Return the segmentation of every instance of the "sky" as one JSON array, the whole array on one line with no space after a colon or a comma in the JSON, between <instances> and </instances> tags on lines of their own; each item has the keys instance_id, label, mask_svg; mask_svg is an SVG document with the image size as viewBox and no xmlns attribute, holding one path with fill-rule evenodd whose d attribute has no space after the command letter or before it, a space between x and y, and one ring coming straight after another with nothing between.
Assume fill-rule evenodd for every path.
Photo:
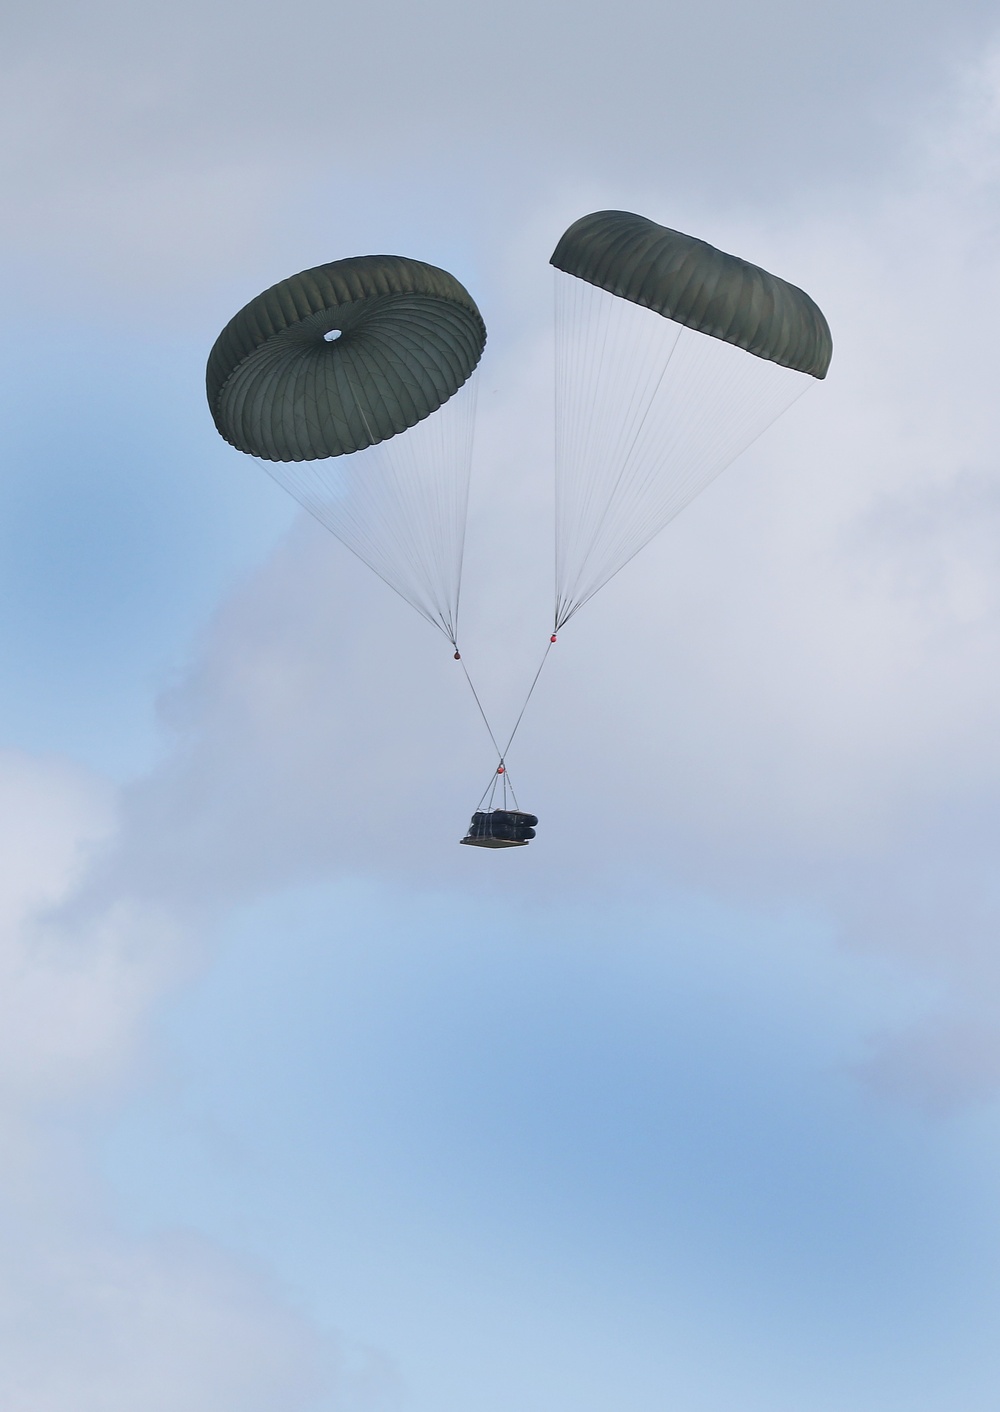
<instances>
[{"instance_id":1,"label":"sky","mask_svg":"<svg viewBox=\"0 0 1000 1412\"><path fill-rule=\"evenodd\" d=\"M1000 1380L1000 892L994 860L1000 841L1000 495L994 395L1000 280L1000 25L985 3L598 5L195 4L39 3L0 15L2 30L0 621L0 1405L16 1412L604 1412L994 1412ZM332 258L385 250L442 265L470 288L487 321L463 602L464 643L497 719L509 718L550 617L551 248L573 218L604 207L637 211L771 268L815 296L835 335L832 370L566 627L517 740L518 794L542 820L532 847L498 854L455 846L494 760L444 641L215 431L204 398L204 361L219 329L246 300L285 275Z\"/></svg>"}]
</instances>

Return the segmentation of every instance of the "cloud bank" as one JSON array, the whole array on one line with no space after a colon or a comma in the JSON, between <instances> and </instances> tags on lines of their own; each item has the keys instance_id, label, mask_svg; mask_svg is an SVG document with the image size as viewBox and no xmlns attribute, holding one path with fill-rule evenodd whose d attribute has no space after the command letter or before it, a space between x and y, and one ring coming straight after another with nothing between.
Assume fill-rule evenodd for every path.
<instances>
[{"instance_id":1,"label":"cloud bank","mask_svg":"<svg viewBox=\"0 0 1000 1412\"><path fill-rule=\"evenodd\" d=\"M120 791L59 760L4 754L0 1079L8 1215L0 1299L8 1348L0 1390L16 1412L56 1409L384 1407L399 1396L393 1376L345 1378L328 1336L252 1258L192 1231L137 1233L117 1221L94 1165L103 1131L160 1063L156 1018L213 961L219 925L295 888L357 882L403 897L406 916L440 894L508 916L574 917L630 898L653 909L684 893L760 917L805 914L848 955L893 967L928 998L893 1021L875 1006L870 1041L853 1070L886 1105L928 1112L943 1126L992 1109L1000 1067L997 1012L998 516L993 383L1000 69L992 58L970 71L901 156L884 134L927 99L932 44L983 32L979 9L924 10L925 25L841 4L821 27L814 17L717 9L690 13L658 45L635 42L655 21L638 5L612 37L595 14L507 15L505 27L450 11L343 14L334 26L305 5L276 23L261 11L147 18L103 6L84 32L62 8L35 8L12 37L8 77L11 309L33 318L65 309L64 279L75 281L74 307L113 332L163 318L191 343L179 400L198 401L202 348L235 306L287 268L388 239L404 191L414 254L451 263L498 311L487 363L464 623L470 661L499 719L514 713L548 623L548 251L562 227L585 207L630 204L740 252L808 287L829 314L837 346L832 376L680 519L563 634L512 761L522 801L543 817L537 845L499 860L454 847L494 762L444 644L306 519L227 595L162 704L164 758ZM715 98L686 63L663 96L663 55L710 51L720 24L730 36ZM370 72L340 56L377 51L381 92L394 94L372 116ZM277 41L294 18L326 40L291 53ZM399 157L399 131L417 111L410 137L427 158ZM955 1404L944 1386L927 1393L930 1412ZM367 112L364 137L340 113ZM760 51L773 81L761 95Z\"/></svg>"}]
</instances>

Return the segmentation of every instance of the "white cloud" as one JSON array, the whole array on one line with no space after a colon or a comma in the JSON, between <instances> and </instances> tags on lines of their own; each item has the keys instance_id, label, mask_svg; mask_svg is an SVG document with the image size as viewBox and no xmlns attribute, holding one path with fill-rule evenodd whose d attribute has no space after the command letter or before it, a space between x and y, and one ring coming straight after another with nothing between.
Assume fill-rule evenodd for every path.
<instances>
[{"instance_id":1,"label":"white cloud","mask_svg":"<svg viewBox=\"0 0 1000 1412\"><path fill-rule=\"evenodd\" d=\"M276 1412L280 1409L314 1407L322 1390L322 1351L319 1338L282 1304L279 1293L253 1271L196 1240L173 1238L130 1243L100 1231L87 1240L75 1228L52 1224L42 1240L33 1225L30 1240L5 1241L2 1304L5 1350L0 1392L10 1412L60 1412L69 1405L83 1412L131 1412L140 1406L154 1412L171 1412L182 1406L196 1412L227 1408L240 1412Z\"/></svg>"},{"instance_id":2,"label":"white cloud","mask_svg":"<svg viewBox=\"0 0 1000 1412\"><path fill-rule=\"evenodd\" d=\"M805 896L828 909L852 944L895 950L971 994L997 982L993 872L1000 759L993 725L1000 688L1000 570L995 549L1000 516L992 389L1000 262L985 235L1000 213L992 151L997 129L993 61L978 72L945 129L927 136L924 161L896 189L829 213L754 219L704 211L704 233L804 283L826 307L838 345L831 376L579 617L563 637L513 761L523 801L544 817L531 857L485 861L539 886L552 875L593 881L633 869L676 876L745 896ZM153 898L230 899L343 869L403 870L476 888L494 874L453 847L490 767L489 749L443 644L319 530L305 523L219 614L191 678L172 700L178 748L162 769L126 795L122 840L103 885ZM545 336L537 329L493 355L484 380L481 470L470 541L465 647L490 696L510 714L546 627L545 511L547 463ZM651 214L669 215L664 195Z\"/></svg>"},{"instance_id":3,"label":"white cloud","mask_svg":"<svg viewBox=\"0 0 1000 1412\"><path fill-rule=\"evenodd\" d=\"M39 918L56 906L85 873L91 851L113 828L112 799L100 784L59 761L36 762L13 751L0 756L0 813L5 871L0 900L0 919L2 983L0 987L0 1068L5 1096L13 1103L57 1096L79 1082L79 1064L99 1063L116 1046L122 1008L116 995L107 992L107 958L99 944L86 958L75 949L48 945Z\"/></svg>"},{"instance_id":4,"label":"white cloud","mask_svg":"<svg viewBox=\"0 0 1000 1412\"><path fill-rule=\"evenodd\" d=\"M415 8L386 2L361 8L299 0L281 8L216 0L140 11L114 0L92 6L83 25L77 7L49 0L27 16L5 15L2 95L4 246L18 253L33 304L57 312L72 282L76 309L83 299L161 321L205 303L210 286L245 277L251 289L268 259L316 261L343 241L389 236L419 209L439 248L452 228L478 222L480 238L561 183L601 178L621 193L669 175L671 192L713 192L716 204L786 200L788 192L821 187L832 171L881 171L900 125L940 90L948 55L975 50L990 21L976 1L923 0L901 26L895 9L839 0L820 12L773 3L747 7L724 0L679 10L632 0L609 18L597 5L457 7L445 0Z\"/></svg>"},{"instance_id":5,"label":"white cloud","mask_svg":"<svg viewBox=\"0 0 1000 1412\"><path fill-rule=\"evenodd\" d=\"M128 1237L110 1222L93 1179L91 1145L100 1115L145 1061L140 1035L148 1023L151 1002L191 959L191 938L148 909L120 906L89 915L60 909L86 872L93 849L114 825L108 788L57 760L38 761L8 751L0 759L0 799L5 867L0 893L0 1130L2 1134L0 1254L0 1404L14 1412L109 1412L183 1408L263 1412L311 1406L329 1385L324 1340L258 1272L201 1241L178 1236Z\"/></svg>"},{"instance_id":6,"label":"white cloud","mask_svg":"<svg viewBox=\"0 0 1000 1412\"><path fill-rule=\"evenodd\" d=\"M780 202L735 216L733 198L703 199L701 233L805 284L828 310L838 346L831 378L564 633L513 762L523 802L543 815L539 841L520 856L495 858L454 846L492 765L488 744L445 645L311 524L302 524L218 614L189 676L165 705L172 749L162 766L113 801L103 786L58 762L0 759L5 878L0 891L0 1092L8 1227L0 1307L9 1346L0 1398L17 1412L305 1408L322 1383L323 1342L256 1273L199 1243L129 1237L113 1229L95 1192L89 1146L94 1121L142 1064L151 1006L202 954L201 928L215 910L299 880L344 872L405 873L425 886L580 891L635 878L685 881L744 899L802 898L828 910L851 945L893 951L941 980L943 1013L883 1050L870 1068L876 1081L940 1104L990 1092L1000 1070L1000 1033L987 1003L996 990L996 891L1000 589L995 398L997 67L990 60L893 192L833 197L823 218ZM157 293L247 259L240 230L278 219L288 132L249 154L231 105L242 81L224 74L218 103L172 132L171 82L188 72L179 47L151 86L119 54L87 78L116 75L98 102L61 59L25 59L12 101L24 141L9 188L26 248L63 250L70 216L85 248L79 267L141 276L159 257L176 262ZM546 339L534 328L491 355L478 496L466 618L469 662L508 715L545 629ZM650 186L648 159L642 179L650 214L670 220L674 192ZM541 223L524 201L508 238L520 253ZM359 1379L357 1403L392 1401L391 1378L366 1391ZM594 178L594 204L619 201L620 183ZM510 549L529 504L536 541ZM541 287L548 242L531 245Z\"/></svg>"}]
</instances>

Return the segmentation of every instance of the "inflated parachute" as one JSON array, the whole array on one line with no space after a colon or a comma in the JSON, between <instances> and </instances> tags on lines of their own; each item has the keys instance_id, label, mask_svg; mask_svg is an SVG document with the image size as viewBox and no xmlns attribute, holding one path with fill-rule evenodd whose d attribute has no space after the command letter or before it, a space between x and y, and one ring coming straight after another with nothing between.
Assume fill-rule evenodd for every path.
<instances>
[{"instance_id":1,"label":"inflated parachute","mask_svg":"<svg viewBox=\"0 0 1000 1412\"><path fill-rule=\"evenodd\" d=\"M486 342L485 325L473 299L455 277L433 266L398 256L365 256L325 264L285 279L252 300L226 325L210 353L206 377L208 401L219 433L232 445L255 458L315 516L455 644L475 408L475 370Z\"/></svg>"},{"instance_id":2,"label":"inflated parachute","mask_svg":"<svg viewBox=\"0 0 1000 1412\"><path fill-rule=\"evenodd\" d=\"M556 631L803 392L811 381L825 377L833 351L829 328L819 308L801 289L713 246L630 213L608 210L583 217L566 230L550 260L556 271Z\"/></svg>"},{"instance_id":3,"label":"inflated parachute","mask_svg":"<svg viewBox=\"0 0 1000 1412\"><path fill-rule=\"evenodd\" d=\"M556 601L553 631L512 732L501 747L476 696L499 761L462 842L491 849L523 846L534 836L535 816L520 810L504 761L560 627L828 367L833 348L821 311L802 290L707 244L626 212L601 212L580 219L563 235L550 261L556 268ZM251 456L418 611L457 647L458 614L475 407L475 371L486 342L485 326L473 299L458 281L437 267L396 256L368 256L321 265L284 280L245 305L220 334L208 359L207 394L215 424L226 441Z\"/></svg>"}]
</instances>

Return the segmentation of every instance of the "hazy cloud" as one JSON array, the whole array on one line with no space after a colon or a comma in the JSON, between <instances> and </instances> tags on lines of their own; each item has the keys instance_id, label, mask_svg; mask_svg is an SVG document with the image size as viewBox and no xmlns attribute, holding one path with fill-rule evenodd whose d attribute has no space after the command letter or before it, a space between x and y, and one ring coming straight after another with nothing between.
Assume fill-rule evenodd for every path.
<instances>
[{"instance_id":1,"label":"hazy cloud","mask_svg":"<svg viewBox=\"0 0 1000 1412\"><path fill-rule=\"evenodd\" d=\"M92 1147L103 1113L126 1092L146 1061L143 1032L152 1002L191 956L191 945L153 911L112 904L104 913L73 924L58 909L84 873L93 847L114 825L108 788L59 761L38 761L7 751L0 760L0 809L5 867L0 894L0 1126L3 1136L3 1219L0 1223L0 1400L14 1412L55 1412L70 1405L84 1412L227 1407L256 1412L312 1406L335 1373L322 1337L284 1304L280 1292L254 1269L193 1236L141 1237L115 1229L94 1180Z\"/></svg>"},{"instance_id":2,"label":"hazy cloud","mask_svg":"<svg viewBox=\"0 0 1000 1412\"><path fill-rule=\"evenodd\" d=\"M0 756L5 877L0 885L0 1116L7 1141L0 1317L9 1347L0 1398L19 1412L200 1408L293 1412L325 1396L355 1408L392 1406L399 1391L393 1367L365 1354L356 1377L264 1274L200 1238L124 1233L105 1211L92 1153L101 1121L156 1060L149 1036L156 1005L207 962L221 917L299 884L362 877L400 892L572 910L631 896L707 895L766 916L803 909L846 950L888 957L933 998L892 1027L874 1006L869 1057L852 1070L888 1098L941 1112L994 1098L1000 1071L997 995L1000 579L995 399L1000 66L959 64L993 21L979 4L876 10L845 0L824 11L720 4L674 12L636 0L623 10L292 7L36 7L10 17L4 71L6 248L11 319L185 330L180 396L200 408L203 349L239 302L293 267L391 242L454 267L481 297L493 332L485 363L462 646L497 720L512 720L549 628L549 249L563 224L589 206L631 205L750 257L809 288L829 314L837 346L831 374L562 634L511 762L522 802L543 818L536 845L511 857L455 847L495 761L448 646L306 519L222 603L162 706L164 759L120 792L61 761Z\"/></svg>"},{"instance_id":3,"label":"hazy cloud","mask_svg":"<svg viewBox=\"0 0 1000 1412\"><path fill-rule=\"evenodd\" d=\"M639 870L750 898L801 895L827 910L851 944L904 954L973 994L996 983L992 870L1000 760L995 735L1000 588L991 329L969 312L996 297L1000 266L985 233L996 209L994 67L986 65L910 180L845 212L769 224L722 215L723 242L798 278L804 270L832 320L837 348L832 374L564 633L513 763L524 800L544 817L539 844L510 868L532 889L551 873L595 882ZM340 870L406 871L479 888L482 869L452 847L491 767L479 724L441 642L313 524L305 522L218 615L191 678L169 701L178 747L162 769L127 792L111 885L162 899L228 900ZM545 629L548 515L547 334L530 326L519 345L510 339L484 371L484 430L467 570L466 650L501 718L512 715ZM579 827L592 805L614 827Z\"/></svg>"}]
</instances>

